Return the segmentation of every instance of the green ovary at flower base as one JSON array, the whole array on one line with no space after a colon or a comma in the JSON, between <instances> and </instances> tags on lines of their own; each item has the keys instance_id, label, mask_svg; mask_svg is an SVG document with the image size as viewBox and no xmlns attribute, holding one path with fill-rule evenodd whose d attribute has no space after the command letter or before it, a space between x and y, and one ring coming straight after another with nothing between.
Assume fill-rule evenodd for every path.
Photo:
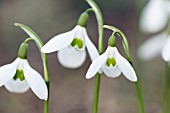
<instances>
[{"instance_id":1,"label":"green ovary at flower base","mask_svg":"<svg viewBox=\"0 0 170 113\"><path fill-rule=\"evenodd\" d=\"M2 86L4 85L8 91L15 93L23 93L29 90L30 87L32 90L40 99L47 100L48 94L47 86L46 85L43 79L39 73L32 68L30 66L27 60L27 50L28 46L27 43L22 43L19 49L18 56L18 57L13 63L5 65L0 67L0 74L1 72L0 79L0 86Z\"/></svg>"},{"instance_id":2,"label":"green ovary at flower base","mask_svg":"<svg viewBox=\"0 0 170 113\"><path fill-rule=\"evenodd\" d=\"M86 27L88 20L88 14L86 11L80 15L77 25L74 29L68 32L61 34L58 35L53 38L48 42L47 42L41 50L45 53L49 53L53 52L58 51L58 58L61 65L67 68L77 68L81 66L84 62L86 58L86 52L85 48L87 48L88 52L92 61L93 60L100 54L97 51L96 47L93 44L87 34Z\"/></svg>"}]
</instances>

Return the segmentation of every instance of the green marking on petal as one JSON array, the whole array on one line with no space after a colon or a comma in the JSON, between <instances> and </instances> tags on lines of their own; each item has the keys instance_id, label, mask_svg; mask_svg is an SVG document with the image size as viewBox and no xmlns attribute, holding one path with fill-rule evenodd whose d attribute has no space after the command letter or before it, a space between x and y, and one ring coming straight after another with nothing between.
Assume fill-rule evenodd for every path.
<instances>
[{"instance_id":1,"label":"green marking on petal","mask_svg":"<svg viewBox=\"0 0 170 113\"><path fill-rule=\"evenodd\" d=\"M75 47L77 44L77 46L79 49L83 48L83 41L82 40L78 38L74 38L71 44L72 47Z\"/></svg>"},{"instance_id":2,"label":"green marking on petal","mask_svg":"<svg viewBox=\"0 0 170 113\"><path fill-rule=\"evenodd\" d=\"M25 80L25 79L24 75L23 70L17 70L15 76L12 78L15 80L19 78L21 81Z\"/></svg>"},{"instance_id":3,"label":"green marking on petal","mask_svg":"<svg viewBox=\"0 0 170 113\"><path fill-rule=\"evenodd\" d=\"M110 66L111 65L114 67L116 65L116 61L114 57L110 58L108 58L106 64L109 68Z\"/></svg>"}]
</instances>

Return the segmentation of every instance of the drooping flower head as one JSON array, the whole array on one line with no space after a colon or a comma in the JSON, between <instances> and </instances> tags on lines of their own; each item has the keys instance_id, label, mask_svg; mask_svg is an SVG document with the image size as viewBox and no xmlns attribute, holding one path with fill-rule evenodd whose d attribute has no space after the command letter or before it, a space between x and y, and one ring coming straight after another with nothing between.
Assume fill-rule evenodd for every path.
<instances>
[{"instance_id":1,"label":"drooping flower head","mask_svg":"<svg viewBox=\"0 0 170 113\"><path fill-rule=\"evenodd\" d=\"M46 53L50 53L53 52L58 51L58 58L61 65L67 68L77 68L81 66L84 62L86 58L86 53L85 49L86 47L90 56L91 60L93 60L99 55L96 48L91 41L87 34L86 28L87 22L89 17L87 12L85 12L81 14L79 19L78 21L78 25L72 30L68 32L61 34L58 35L53 38L48 42L46 43L42 49L42 52Z\"/></svg>"},{"instance_id":2,"label":"drooping flower head","mask_svg":"<svg viewBox=\"0 0 170 113\"><path fill-rule=\"evenodd\" d=\"M168 21L169 13L169 8L170 10L169 5L170 5L168 0L149 0L147 4L144 8L141 14L140 23L139 22L140 26L140 27L143 32L150 33L154 33L159 31L166 27Z\"/></svg>"},{"instance_id":3,"label":"drooping flower head","mask_svg":"<svg viewBox=\"0 0 170 113\"><path fill-rule=\"evenodd\" d=\"M88 79L92 78L97 72L101 72L98 70L103 70L103 71L108 77L112 77L113 78L118 77L121 73L122 72L125 76L125 77L131 81L136 82L137 80L136 74L133 68L129 62L123 57L121 56L116 47L116 43L115 40L116 42L114 35L112 35L109 40L108 45L109 45L106 51L101 55L94 60L90 66L87 72L86 77Z\"/></svg>"},{"instance_id":4,"label":"drooping flower head","mask_svg":"<svg viewBox=\"0 0 170 113\"><path fill-rule=\"evenodd\" d=\"M14 93L23 93L27 91L30 87L32 90L40 99L47 100L48 96L47 86L46 85L43 79L39 73L32 68L30 66L27 60L27 51L28 45L25 43L23 43L20 47L18 54L18 58L13 62L10 64L5 65L0 67L0 86L2 86L4 85L7 90Z\"/></svg>"},{"instance_id":5,"label":"drooping flower head","mask_svg":"<svg viewBox=\"0 0 170 113\"><path fill-rule=\"evenodd\" d=\"M167 31L163 31L163 32L154 36L153 36L140 45L138 49L137 54L140 59L141 60L145 61L150 60L159 55L161 55L164 61L170 61L170 54L169 50L170 46L170 35Z\"/></svg>"}]
</instances>

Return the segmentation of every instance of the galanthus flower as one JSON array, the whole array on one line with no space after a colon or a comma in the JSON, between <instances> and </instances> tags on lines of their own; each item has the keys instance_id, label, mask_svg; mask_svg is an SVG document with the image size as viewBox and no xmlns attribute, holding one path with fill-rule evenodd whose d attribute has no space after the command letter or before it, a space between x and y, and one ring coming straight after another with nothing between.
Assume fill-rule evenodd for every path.
<instances>
[{"instance_id":1,"label":"galanthus flower","mask_svg":"<svg viewBox=\"0 0 170 113\"><path fill-rule=\"evenodd\" d=\"M170 5L168 0L149 0L147 4L144 8L141 14L140 23L140 27L143 32L152 33L158 32L159 31L166 27L168 21L169 15L169 8L170 10L169 5Z\"/></svg>"},{"instance_id":2,"label":"galanthus flower","mask_svg":"<svg viewBox=\"0 0 170 113\"><path fill-rule=\"evenodd\" d=\"M164 32L161 33L157 35L152 37L144 42L144 43L139 46L138 53L137 53L139 58L142 60L149 60L155 57L160 54L161 54L164 60L166 61L170 61L170 54L169 50L170 46L170 35L166 34L168 33L164 31Z\"/></svg>"},{"instance_id":3,"label":"galanthus flower","mask_svg":"<svg viewBox=\"0 0 170 113\"><path fill-rule=\"evenodd\" d=\"M131 81L136 82L137 80L136 74L133 68L129 62L123 57L121 56L116 47L114 47L108 46L107 50L101 55L94 60L90 66L87 72L86 77L88 79L89 79L95 76L96 73L99 72L100 69L102 69L105 74L109 77L110 77L114 78L119 76L121 73L122 72L125 76L125 77Z\"/></svg>"},{"instance_id":4,"label":"galanthus flower","mask_svg":"<svg viewBox=\"0 0 170 113\"><path fill-rule=\"evenodd\" d=\"M10 64L5 65L0 67L0 86L2 86L4 85L7 90L14 93L23 93L27 91L30 87L32 90L40 99L47 100L48 94L47 87L41 75L30 66L26 58L27 50L27 44L25 43L23 43L20 48L19 50L18 57L15 61Z\"/></svg>"},{"instance_id":5,"label":"galanthus flower","mask_svg":"<svg viewBox=\"0 0 170 113\"><path fill-rule=\"evenodd\" d=\"M42 49L42 52L46 53L50 53L53 52L58 51L58 58L61 65L67 68L77 68L81 66L84 62L86 58L86 54L85 47L87 47L88 52L92 61L93 60L100 54L97 51L97 50L91 41L87 34L86 27L87 22L88 18L88 14L87 13L83 13L80 17L78 23L78 24L74 29L68 32L61 34L58 35L53 38L48 42L46 43Z\"/></svg>"}]
</instances>

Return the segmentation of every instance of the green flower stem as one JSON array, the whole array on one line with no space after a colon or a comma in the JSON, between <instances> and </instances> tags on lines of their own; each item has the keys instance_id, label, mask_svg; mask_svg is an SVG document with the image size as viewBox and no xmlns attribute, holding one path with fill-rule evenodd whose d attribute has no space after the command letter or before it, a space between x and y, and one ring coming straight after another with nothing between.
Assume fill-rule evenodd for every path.
<instances>
[{"instance_id":1,"label":"green flower stem","mask_svg":"<svg viewBox=\"0 0 170 113\"><path fill-rule=\"evenodd\" d=\"M24 43L28 43L28 42L33 40L34 41L32 38L27 38L24 42Z\"/></svg>"},{"instance_id":2,"label":"green flower stem","mask_svg":"<svg viewBox=\"0 0 170 113\"><path fill-rule=\"evenodd\" d=\"M128 42L127 38L126 37L123 32L116 28L112 26L107 25L103 25L105 26L103 27L111 30L115 33L117 33L120 37L122 41L123 46L128 60L131 65L133 66L133 65L129 49ZM145 111L143 99L141 89L140 84L139 80L140 81L138 77L138 80L135 84L138 97L140 108L141 113L145 113Z\"/></svg>"},{"instance_id":3,"label":"green flower stem","mask_svg":"<svg viewBox=\"0 0 170 113\"><path fill-rule=\"evenodd\" d=\"M140 107L140 109L141 113L145 113L145 109L143 99L141 90L140 85L139 78L137 82L135 82L135 83L137 94Z\"/></svg>"},{"instance_id":4,"label":"green flower stem","mask_svg":"<svg viewBox=\"0 0 170 113\"><path fill-rule=\"evenodd\" d=\"M92 0L86 0L88 4L92 7L93 11L95 14L97 19L98 27L99 36L98 49L100 54L104 53L103 52L103 50L104 42L103 44L104 40L103 42L104 38L104 33L103 24L104 26L103 18L102 14L99 8L96 3Z\"/></svg>"},{"instance_id":5,"label":"green flower stem","mask_svg":"<svg viewBox=\"0 0 170 113\"><path fill-rule=\"evenodd\" d=\"M87 13L95 11L92 9L94 8L88 8L85 12Z\"/></svg>"},{"instance_id":6,"label":"green flower stem","mask_svg":"<svg viewBox=\"0 0 170 113\"><path fill-rule=\"evenodd\" d=\"M93 10L93 12L94 12L97 19L98 27L99 38L97 39L99 39L98 44L98 48L99 54L102 54L103 52L104 40L103 42L104 38L104 34L103 23L103 17L101 12L99 8L96 3L92 0L86 0L89 5L90 5L92 9L87 10L88 12ZM93 113L98 113L98 104L99 100L100 84L100 78L101 76L98 72L96 75L95 87L94 91L93 106Z\"/></svg>"},{"instance_id":7,"label":"green flower stem","mask_svg":"<svg viewBox=\"0 0 170 113\"><path fill-rule=\"evenodd\" d=\"M168 62L165 62L165 71L163 85L163 98L162 96L163 100L163 102L162 111L163 109L162 113L170 113L169 104L170 106L170 75Z\"/></svg>"},{"instance_id":8,"label":"green flower stem","mask_svg":"<svg viewBox=\"0 0 170 113\"><path fill-rule=\"evenodd\" d=\"M100 75L101 76L98 72L96 75L95 86L94 92L93 105L93 109L92 113L98 113L98 104L99 98L100 84L100 77L101 79Z\"/></svg>"},{"instance_id":9,"label":"green flower stem","mask_svg":"<svg viewBox=\"0 0 170 113\"><path fill-rule=\"evenodd\" d=\"M27 41L31 40L30 38L32 38L36 44L39 49L39 51L40 51L43 63L44 71L44 79L46 83L48 90L48 96L49 94L49 89L50 83L49 78L48 63L47 57L46 54L41 52L41 48L43 47L43 43L38 35L30 28L24 25L19 23L15 23L15 25L19 27L25 31L25 32L31 37L27 39L29 40L25 40ZM48 98L44 103L44 113L48 113L49 109L48 110L49 104L49 95Z\"/></svg>"}]
</instances>

